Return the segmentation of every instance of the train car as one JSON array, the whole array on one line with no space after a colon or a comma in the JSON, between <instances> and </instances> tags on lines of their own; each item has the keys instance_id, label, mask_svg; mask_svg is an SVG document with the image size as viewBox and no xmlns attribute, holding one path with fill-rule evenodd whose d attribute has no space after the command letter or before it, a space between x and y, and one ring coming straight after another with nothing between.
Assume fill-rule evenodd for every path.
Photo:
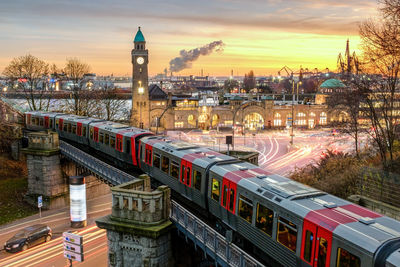
<instances>
[{"instance_id":1,"label":"train car","mask_svg":"<svg viewBox=\"0 0 400 267\"><path fill-rule=\"evenodd\" d=\"M181 142L172 142L161 137L154 136L141 139L141 168L151 176L183 195L190 201L199 205L235 232L236 238L247 247L251 247L258 256L268 262L272 259L285 266L400 266L400 223L394 220L316 189L268 172L252 164L236 160L208 149ZM188 169L185 159L196 154L207 164L191 164L189 174L185 175ZM201 173L203 184L200 191L195 189L193 180L195 168ZM198 192L203 195L194 197L193 192ZM208 153L213 154L204 157Z\"/></svg>"},{"instance_id":2,"label":"train car","mask_svg":"<svg viewBox=\"0 0 400 267\"><path fill-rule=\"evenodd\" d=\"M26 112L25 115L25 122L27 129L32 130L44 130L49 129L54 130L55 128L55 117L59 115L63 115L63 113L53 113L49 112L45 113L45 112L32 111L30 112Z\"/></svg>"},{"instance_id":3,"label":"train car","mask_svg":"<svg viewBox=\"0 0 400 267\"><path fill-rule=\"evenodd\" d=\"M151 136L153 137L146 137L141 140L141 169L162 183L171 187L171 189L179 193L189 200L195 203L201 207L206 208L207 183L208 179L207 175L209 167L222 162L241 162L235 158L218 153L207 148L197 146L192 144L181 142L173 142L164 138L166 137Z\"/></svg>"}]
</instances>

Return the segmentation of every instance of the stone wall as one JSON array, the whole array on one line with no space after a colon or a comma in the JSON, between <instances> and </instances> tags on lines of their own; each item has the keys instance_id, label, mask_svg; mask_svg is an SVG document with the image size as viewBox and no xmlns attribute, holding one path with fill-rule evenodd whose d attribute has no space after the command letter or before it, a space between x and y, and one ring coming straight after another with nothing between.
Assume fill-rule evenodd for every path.
<instances>
[{"instance_id":1,"label":"stone wall","mask_svg":"<svg viewBox=\"0 0 400 267\"><path fill-rule=\"evenodd\" d=\"M171 238L169 233L173 223L169 220L170 206L170 190L167 186L162 186L151 192L150 183L150 178L146 175L141 175L139 179L111 188L112 194L112 214L96 220L97 227L107 230L109 259L108 266L172 266L171 258L172 258L170 244Z\"/></svg>"},{"instance_id":2,"label":"stone wall","mask_svg":"<svg viewBox=\"0 0 400 267\"><path fill-rule=\"evenodd\" d=\"M365 207L371 210L387 216L397 220L400 220L400 208L396 207L393 206L380 201L375 200L364 196L357 195L353 195L349 197L349 200L355 203Z\"/></svg>"}]
</instances>

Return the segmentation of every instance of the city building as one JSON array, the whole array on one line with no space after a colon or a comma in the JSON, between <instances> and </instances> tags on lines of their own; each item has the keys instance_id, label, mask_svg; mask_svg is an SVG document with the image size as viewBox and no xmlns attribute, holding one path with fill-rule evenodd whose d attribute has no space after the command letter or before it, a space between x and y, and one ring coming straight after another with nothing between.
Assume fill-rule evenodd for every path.
<instances>
[{"instance_id":1,"label":"city building","mask_svg":"<svg viewBox=\"0 0 400 267\"><path fill-rule=\"evenodd\" d=\"M152 84L149 88L148 79L148 51L145 47L146 43L142 32L139 28L134 39L134 48L132 52L132 62L133 66L132 79L132 111L131 124L135 126L154 130L171 129L229 129L233 127L239 131L255 131L264 129L291 127L293 119L295 127L304 128L312 128L327 125L330 120L326 105L322 104L311 104L307 101L300 101L291 95L286 101L265 96L261 97L241 94L232 95L223 105L219 105L215 93L207 90L202 92L173 94L170 90L167 94L163 89L164 82L158 84ZM210 86L208 77L201 77L189 76L188 79L179 78L176 82L200 83L205 86Z\"/></svg>"}]
</instances>

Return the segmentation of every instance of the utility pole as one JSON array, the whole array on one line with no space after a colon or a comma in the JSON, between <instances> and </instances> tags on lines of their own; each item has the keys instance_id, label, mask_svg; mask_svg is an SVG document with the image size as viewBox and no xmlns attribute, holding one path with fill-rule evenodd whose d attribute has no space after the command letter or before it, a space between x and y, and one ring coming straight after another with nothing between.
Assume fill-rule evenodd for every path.
<instances>
[{"instance_id":1,"label":"utility pole","mask_svg":"<svg viewBox=\"0 0 400 267\"><path fill-rule=\"evenodd\" d=\"M293 139L294 135L293 131L294 125L294 96L295 98L294 91L294 80L292 80L292 116L291 120L292 118L291 125L291 135L290 133L291 139L290 143L293 147Z\"/></svg>"}]
</instances>

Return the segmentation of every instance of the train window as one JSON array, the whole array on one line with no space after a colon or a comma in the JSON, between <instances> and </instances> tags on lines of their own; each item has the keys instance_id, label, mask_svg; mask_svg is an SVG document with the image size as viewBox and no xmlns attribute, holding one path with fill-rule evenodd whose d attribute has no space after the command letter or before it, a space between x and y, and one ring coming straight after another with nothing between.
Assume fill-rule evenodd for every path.
<instances>
[{"instance_id":1,"label":"train window","mask_svg":"<svg viewBox=\"0 0 400 267\"><path fill-rule=\"evenodd\" d=\"M115 149L115 137L111 136L109 142L110 140L110 147Z\"/></svg>"},{"instance_id":2,"label":"train window","mask_svg":"<svg viewBox=\"0 0 400 267\"><path fill-rule=\"evenodd\" d=\"M56 127L54 128L59 128L59 119L56 119Z\"/></svg>"},{"instance_id":3,"label":"train window","mask_svg":"<svg viewBox=\"0 0 400 267\"><path fill-rule=\"evenodd\" d=\"M311 262L313 239L313 233L307 229L304 242L304 253L303 257L305 261Z\"/></svg>"},{"instance_id":4,"label":"train window","mask_svg":"<svg viewBox=\"0 0 400 267\"><path fill-rule=\"evenodd\" d=\"M145 162L150 165L151 163L152 153L151 149L147 148L146 147L145 154Z\"/></svg>"},{"instance_id":5,"label":"train window","mask_svg":"<svg viewBox=\"0 0 400 267\"><path fill-rule=\"evenodd\" d=\"M223 206L226 207L226 202L228 198L228 187L229 186L225 185L223 187Z\"/></svg>"},{"instance_id":6,"label":"train window","mask_svg":"<svg viewBox=\"0 0 400 267\"><path fill-rule=\"evenodd\" d=\"M191 182L191 169L192 168L188 167L186 169L186 185L189 186L191 185L190 180Z\"/></svg>"},{"instance_id":7,"label":"train window","mask_svg":"<svg viewBox=\"0 0 400 267\"><path fill-rule=\"evenodd\" d=\"M107 144L105 145L109 144L110 138L109 134L105 134L104 137L104 144Z\"/></svg>"},{"instance_id":8,"label":"train window","mask_svg":"<svg viewBox=\"0 0 400 267\"><path fill-rule=\"evenodd\" d=\"M94 139L93 138L94 129L92 128L90 128L90 139Z\"/></svg>"},{"instance_id":9,"label":"train window","mask_svg":"<svg viewBox=\"0 0 400 267\"><path fill-rule=\"evenodd\" d=\"M179 179L179 164L176 162L172 161L170 173L171 176L177 179Z\"/></svg>"},{"instance_id":10,"label":"train window","mask_svg":"<svg viewBox=\"0 0 400 267\"><path fill-rule=\"evenodd\" d=\"M53 128L53 120L51 119L49 119L49 128Z\"/></svg>"},{"instance_id":11,"label":"train window","mask_svg":"<svg viewBox=\"0 0 400 267\"><path fill-rule=\"evenodd\" d=\"M253 201L241 195L239 197L239 206L238 215L244 219L251 224L252 223L253 207Z\"/></svg>"},{"instance_id":12,"label":"train window","mask_svg":"<svg viewBox=\"0 0 400 267\"><path fill-rule=\"evenodd\" d=\"M185 184L185 174L186 166L182 165L181 179L181 183Z\"/></svg>"},{"instance_id":13,"label":"train window","mask_svg":"<svg viewBox=\"0 0 400 267\"><path fill-rule=\"evenodd\" d=\"M219 202L220 190L220 181L217 180L213 178L212 181L212 193L211 195L212 199L213 199Z\"/></svg>"},{"instance_id":14,"label":"train window","mask_svg":"<svg viewBox=\"0 0 400 267\"><path fill-rule=\"evenodd\" d=\"M277 241L284 245L286 247L293 251L296 251L297 231L297 226L288 220L281 217L279 217L278 220L278 226Z\"/></svg>"},{"instance_id":15,"label":"train window","mask_svg":"<svg viewBox=\"0 0 400 267\"><path fill-rule=\"evenodd\" d=\"M71 130L73 134L76 134L76 125L72 125Z\"/></svg>"},{"instance_id":16,"label":"train window","mask_svg":"<svg viewBox=\"0 0 400 267\"><path fill-rule=\"evenodd\" d=\"M339 247L338 249L337 258L337 267L345 267L349 266L354 267L361 267L360 258L356 256L344 249Z\"/></svg>"},{"instance_id":17,"label":"train window","mask_svg":"<svg viewBox=\"0 0 400 267\"><path fill-rule=\"evenodd\" d=\"M104 134L103 133L99 133L99 141L100 143L104 143Z\"/></svg>"},{"instance_id":18,"label":"train window","mask_svg":"<svg viewBox=\"0 0 400 267\"><path fill-rule=\"evenodd\" d=\"M71 132L71 125L69 122L67 125L67 130L70 134Z\"/></svg>"},{"instance_id":19,"label":"train window","mask_svg":"<svg viewBox=\"0 0 400 267\"><path fill-rule=\"evenodd\" d=\"M200 172L196 170L193 171L193 176L194 188L195 188L200 191L201 189L201 176L202 178L201 172Z\"/></svg>"},{"instance_id":20,"label":"train window","mask_svg":"<svg viewBox=\"0 0 400 267\"><path fill-rule=\"evenodd\" d=\"M162 163L161 170L165 172L166 173L170 172L169 171L169 158L164 156L162 158Z\"/></svg>"},{"instance_id":21,"label":"train window","mask_svg":"<svg viewBox=\"0 0 400 267\"><path fill-rule=\"evenodd\" d=\"M86 137L86 130L87 130L86 126L83 126L82 135L82 136Z\"/></svg>"},{"instance_id":22,"label":"train window","mask_svg":"<svg viewBox=\"0 0 400 267\"><path fill-rule=\"evenodd\" d=\"M228 209L232 212L234 212L233 208L234 210L235 196L235 190L232 188L230 188L229 195L230 193L229 202L229 207Z\"/></svg>"},{"instance_id":23,"label":"train window","mask_svg":"<svg viewBox=\"0 0 400 267\"><path fill-rule=\"evenodd\" d=\"M129 139L127 139L126 142L126 150L125 150L127 154L130 154L131 148L131 144ZM158 167L159 169L159 165L158 163Z\"/></svg>"},{"instance_id":24,"label":"train window","mask_svg":"<svg viewBox=\"0 0 400 267\"><path fill-rule=\"evenodd\" d=\"M43 126L43 118L40 118L39 123L40 126Z\"/></svg>"},{"instance_id":25,"label":"train window","mask_svg":"<svg viewBox=\"0 0 400 267\"><path fill-rule=\"evenodd\" d=\"M273 221L274 213L271 209L268 208L261 204L257 204L257 208L256 227L258 228L267 234L267 235L272 236Z\"/></svg>"},{"instance_id":26,"label":"train window","mask_svg":"<svg viewBox=\"0 0 400 267\"><path fill-rule=\"evenodd\" d=\"M325 267L326 265L327 257L328 243L326 239L322 237L320 237L319 240L318 257L318 267ZM352 264L351 266L353 266Z\"/></svg>"},{"instance_id":27,"label":"train window","mask_svg":"<svg viewBox=\"0 0 400 267\"><path fill-rule=\"evenodd\" d=\"M63 127L63 131L67 132L67 125L69 124L65 123L64 123Z\"/></svg>"},{"instance_id":28,"label":"train window","mask_svg":"<svg viewBox=\"0 0 400 267\"><path fill-rule=\"evenodd\" d=\"M160 168L160 155L156 154L154 154L153 159L153 166L159 168Z\"/></svg>"}]
</instances>

